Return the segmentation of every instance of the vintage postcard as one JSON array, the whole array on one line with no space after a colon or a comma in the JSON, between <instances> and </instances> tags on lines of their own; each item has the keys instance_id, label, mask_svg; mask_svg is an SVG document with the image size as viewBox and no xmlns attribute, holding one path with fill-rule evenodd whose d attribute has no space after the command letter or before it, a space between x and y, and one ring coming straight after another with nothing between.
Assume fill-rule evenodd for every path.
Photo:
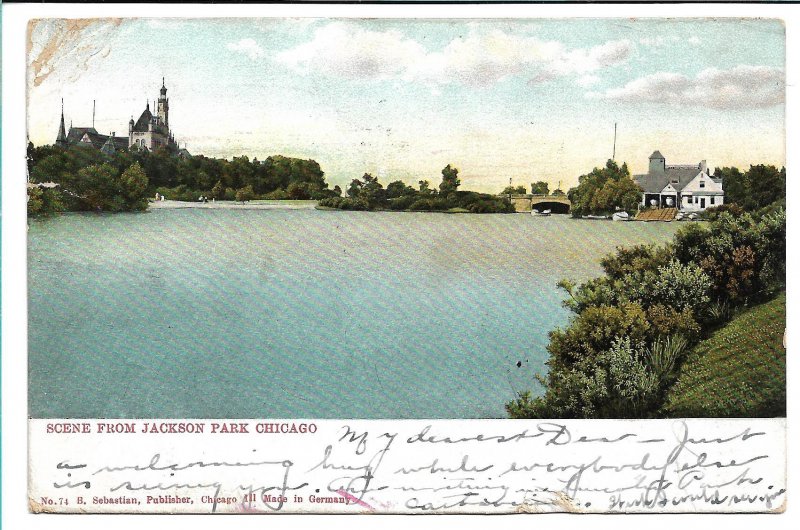
<instances>
[{"instance_id":1,"label":"vintage postcard","mask_svg":"<svg viewBox=\"0 0 800 530\"><path fill-rule=\"evenodd\" d=\"M386 18L273 16L257 18L33 18L27 24L27 314L29 511L39 513L658 513L783 512L786 506L786 25L778 18Z\"/></svg>"}]
</instances>

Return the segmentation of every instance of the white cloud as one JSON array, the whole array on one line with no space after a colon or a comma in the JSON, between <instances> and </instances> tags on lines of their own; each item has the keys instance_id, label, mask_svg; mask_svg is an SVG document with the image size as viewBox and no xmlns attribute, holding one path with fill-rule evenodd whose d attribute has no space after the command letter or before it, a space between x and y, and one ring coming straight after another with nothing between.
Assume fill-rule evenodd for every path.
<instances>
[{"instance_id":1,"label":"white cloud","mask_svg":"<svg viewBox=\"0 0 800 530\"><path fill-rule=\"evenodd\" d=\"M624 87L609 89L602 93L588 93L587 97L625 103L656 103L682 106L707 107L717 109L762 108L783 103L784 99L784 73L781 69L765 66L740 65L727 70L712 68L701 71L696 77L692 78L676 73L662 72L643 77L627 83Z\"/></svg>"},{"instance_id":2,"label":"white cloud","mask_svg":"<svg viewBox=\"0 0 800 530\"><path fill-rule=\"evenodd\" d=\"M554 41L542 41L533 37L519 37L496 30L486 34L472 34L465 38L457 38L448 43L442 51L427 53L422 60L414 63L404 75L405 79L444 84L454 81L470 86L490 86L511 76L522 74L539 68L555 60L564 53L563 45Z\"/></svg>"},{"instance_id":3,"label":"white cloud","mask_svg":"<svg viewBox=\"0 0 800 530\"><path fill-rule=\"evenodd\" d=\"M598 70L624 62L630 55L632 44L627 40L612 41L587 49L576 49L562 54L547 67L546 71L557 76L576 74L585 75Z\"/></svg>"},{"instance_id":4,"label":"white cloud","mask_svg":"<svg viewBox=\"0 0 800 530\"><path fill-rule=\"evenodd\" d=\"M584 87L588 87L596 84L600 80L598 76L591 74L586 74L575 81L580 86Z\"/></svg>"},{"instance_id":5,"label":"white cloud","mask_svg":"<svg viewBox=\"0 0 800 530\"><path fill-rule=\"evenodd\" d=\"M226 47L229 50L247 55L250 59L255 60L265 55L264 51L253 38L245 38L235 43L228 43Z\"/></svg>"},{"instance_id":6,"label":"white cloud","mask_svg":"<svg viewBox=\"0 0 800 530\"><path fill-rule=\"evenodd\" d=\"M670 44L674 44L680 41L679 37L673 35L667 37L663 36L647 37L639 39L639 44L646 47L662 47Z\"/></svg>"},{"instance_id":7,"label":"white cloud","mask_svg":"<svg viewBox=\"0 0 800 530\"><path fill-rule=\"evenodd\" d=\"M349 27L343 23L335 22L316 30L314 40L277 54L276 60L300 71L314 71L351 78L387 78L399 75L424 56L424 50L421 45L396 31L378 32Z\"/></svg>"},{"instance_id":8,"label":"white cloud","mask_svg":"<svg viewBox=\"0 0 800 530\"><path fill-rule=\"evenodd\" d=\"M701 39L697 36L693 36L683 39L685 38L673 35L671 36L665 36L647 37L639 39L638 43L645 47L662 47L676 44L684 40L692 45L697 45L701 43Z\"/></svg>"},{"instance_id":9,"label":"white cloud","mask_svg":"<svg viewBox=\"0 0 800 530\"><path fill-rule=\"evenodd\" d=\"M350 78L383 79L395 78L432 85L442 85L455 82L468 86L483 87L492 85L514 76L525 76L535 83L567 75L585 75L625 61L631 52L630 41L613 41L587 49L568 49L559 41L546 41L533 37L523 37L496 30L483 33L472 27L468 36L453 39L439 51L428 51L417 41L406 37L398 31L369 31L339 22L335 22L318 29L311 41L278 53L275 60L299 71L313 71Z\"/></svg>"}]
</instances>

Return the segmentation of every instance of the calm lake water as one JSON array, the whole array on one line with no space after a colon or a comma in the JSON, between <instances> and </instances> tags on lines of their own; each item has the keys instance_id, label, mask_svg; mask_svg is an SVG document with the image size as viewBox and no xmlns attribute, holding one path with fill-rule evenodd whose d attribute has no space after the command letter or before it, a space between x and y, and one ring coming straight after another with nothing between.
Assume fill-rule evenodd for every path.
<instances>
[{"instance_id":1,"label":"calm lake water","mask_svg":"<svg viewBox=\"0 0 800 530\"><path fill-rule=\"evenodd\" d=\"M473 418L504 417L504 403L513 398L515 390L535 389L534 373L545 373L547 331L566 324L570 314L559 305L564 295L555 285L560 278L586 279L600 274L599 259L619 245L669 241L678 223L618 223L523 215L462 215L299 210L163 209L137 214L71 214L29 223L29 414L33 417Z\"/></svg>"}]
</instances>

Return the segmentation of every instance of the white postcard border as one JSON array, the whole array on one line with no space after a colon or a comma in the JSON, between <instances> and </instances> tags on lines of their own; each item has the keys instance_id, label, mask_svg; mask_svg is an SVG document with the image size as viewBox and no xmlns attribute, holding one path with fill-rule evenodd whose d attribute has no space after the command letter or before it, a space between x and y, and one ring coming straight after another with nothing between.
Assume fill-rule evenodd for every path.
<instances>
[{"instance_id":1,"label":"white postcard border","mask_svg":"<svg viewBox=\"0 0 800 530\"><path fill-rule=\"evenodd\" d=\"M189 525L202 528L213 528L220 522L198 517L118 516L111 520L104 516L66 517L28 514L26 499L26 433L27 429L26 325L25 210L22 179L14 179L12 175L24 173L24 138L9 131L25 131L24 36L26 19L38 17L133 16L211 16L360 16L393 17L425 16L445 18L454 17L479 17L496 18L510 16L552 17L571 16L594 17L674 17L731 16L784 18L787 26L787 167L797 167L797 128L800 118L797 111L798 63L795 50L800 49L800 5L654 5L462 6L454 13L451 6L282 6L196 6L188 10L185 6L127 5L7 5L3 7L3 151L2 296L3 302L2 363L3 403L2 458L3 522L9 528L49 528L56 524L62 528L101 528L111 523L120 528L148 525L159 527ZM311 518L280 518L280 525L285 527L332 522L341 527L375 525L375 520L368 518L315 517ZM652 517L645 524L657 527L690 521L714 524L736 525L729 516L681 516L677 518ZM638 518L587 516L580 518L580 524L621 527L638 525L643 521ZM789 516L750 516L747 525L789 526ZM790 214L788 270L797 270L796 226ZM472 525L496 524L494 519L447 518L447 524ZM790 492L797 472L796 458L788 451L787 478ZM264 521L259 517L237 518L235 525L245 527L263 527ZM546 524L576 524L567 516L547 516ZM389 517L378 519L378 524L408 524L405 518ZM796 322L793 298L787 300L790 330ZM798 183L790 177L787 192L790 197L798 197ZM796 379L795 364L790 358L787 367L790 382ZM790 415L787 430L790 436L796 429L796 415ZM797 394L790 383L788 393L790 412ZM788 275L789 291L794 293L794 278ZM531 524L529 520L520 518L514 525ZM426 525L433 522L415 519L413 523Z\"/></svg>"}]
</instances>

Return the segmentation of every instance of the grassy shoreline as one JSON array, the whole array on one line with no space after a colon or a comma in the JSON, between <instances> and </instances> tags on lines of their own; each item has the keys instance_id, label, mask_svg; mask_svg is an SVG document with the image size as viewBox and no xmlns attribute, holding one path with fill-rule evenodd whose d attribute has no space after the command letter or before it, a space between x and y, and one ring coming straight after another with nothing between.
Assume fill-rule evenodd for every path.
<instances>
[{"instance_id":1,"label":"grassy shoreline","mask_svg":"<svg viewBox=\"0 0 800 530\"><path fill-rule=\"evenodd\" d=\"M773 417L786 415L786 351L782 343L786 326L786 295L785 291L770 301L748 308L695 346L690 352L682 366L676 383L670 388L660 413L667 417Z\"/></svg>"}]
</instances>

